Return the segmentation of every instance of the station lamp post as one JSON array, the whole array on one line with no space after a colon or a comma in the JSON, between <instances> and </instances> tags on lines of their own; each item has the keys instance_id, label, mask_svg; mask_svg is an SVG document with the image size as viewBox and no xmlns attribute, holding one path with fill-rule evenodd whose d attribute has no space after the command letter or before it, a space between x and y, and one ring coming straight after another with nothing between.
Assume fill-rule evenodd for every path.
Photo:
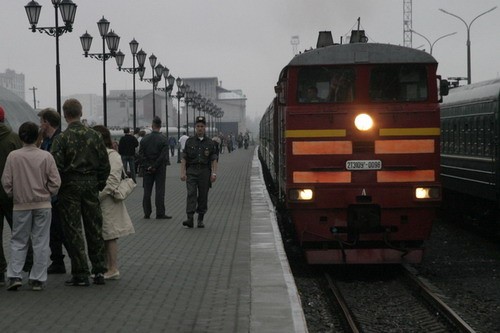
<instances>
[{"instance_id":1,"label":"station lamp post","mask_svg":"<svg viewBox=\"0 0 500 333\"><path fill-rule=\"evenodd\" d=\"M186 132L189 137L189 116L188 109L190 103L192 105L193 100L192 97L193 96L195 92L192 90L191 90L189 85L185 85L185 100L186 111L185 109L186 115ZM193 121L194 123L194 119L193 117Z\"/></svg>"},{"instance_id":2,"label":"station lamp post","mask_svg":"<svg viewBox=\"0 0 500 333\"><path fill-rule=\"evenodd\" d=\"M451 36L456 34L456 32L446 34L438 38L433 42L431 44L431 42L428 38L423 35L419 33L414 30L410 30L411 32L416 34L423 38L428 42L430 49L430 55L432 55L433 48L436 43L440 40L446 37Z\"/></svg>"},{"instance_id":3,"label":"station lamp post","mask_svg":"<svg viewBox=\"0 0 500 333\"><path fill-rule=\"evenodd\" d=\"M456 15L445 10L440 8L439 10L444 13L452 16L458 19L464 23L466 27L467 31L467 39L466 43L467 49L467 80L468 84L471 84L471 50L470 33L470 29L473 22L480 17L496 9L498 7L496 6L478 15L467 24L467 22L457 15Z\"/></svg>"},{"instance_id":4,"label":"station lamp post","mask_svg":"<svg viewBox=\"0 0 500 333\"><path fill-rule=\"evenodd\" d=\"M184 95L185 91L185 87L182 82L182 80L179 76L175 81L177 86L177 91L176 96L178 104L177 113L177 118L178 136L177 140L178 144L178 158L177 163L181 163L181 151L179 139L180 139L180 99L185 96Z\"/></svg>"},{"instance_id":5,"label":"station lamp post","mask_svg":"<svg viewBox=\"0 0 500 333\"><path fill-rule=\"evenodd\" d=\"M106 78L106 61L110 58L116 56L116 52L118 49L120 38L116 33L112 30L108 33L110 23L103 17L97 23L100 34L102 38L102 53L89 53L92 42L93 37L87 32L83 35L80 38L85 57L90 57L102 61L103 65L103 118L104 126L107 126L107 101ZM106 43L110 52L106 54Z\"/></svg>"},{"instance_id":6,"label":"station lamp post","mask_svg":"<svg viewBox=\"0 0 500 333\"><path fill-rule=\"evenodd\" d=\"M121 52L118 52L115 58L119 71L123 71L133 75L133 125L134 131L137 126L137 118L136 95L136 82L135 78L140 69L144 68L144 64L146 56L146 52L142 51L137 52L139 44L134 38L129 44L132 55L133 61L133 68L124 68L122 67L125 55ZM136 57L139 64L139 67L136 67Z\"/></svg>"},{"instance_id":7,"label":"station lamp post","mask_svg":"<svg viewBox=\"0 0 500 333\"><path fill-rule=\"evenodd\" d=\"M145 69L140 70L139 73L141 81L144 81L152 84L153 88L153 94L152 98L153 108L153 119L156 115L156 103L155 99L156 91L157 84L161 79L164 68L161 64L156 65L157 57L153 54L149 57L149 61L152 68L152 78L144 78Z\"/></svg>"},{"instance_id":8,"label":"station lamp post","mask_svg":"<svg viewBox=\"0 0 500 333\"><path fill-rule=\"evenodd\" d=\"M76 13L77 5L70 0L51 0L55 10L55 27L37 27L42 6L35 1L31 1L24 7L31 27L29 28L34 32L38 31L41 33L45 33L48 35L56 38L56 95L57 111L61 116L61 87L60 72L59 49L59 36L67 32L71 32ZM58 8L65 26L61 27L59 25L59 17Z\"/></svg>"},{"instance_id":9,"label":"station lamp post","mask_svg":"<svg viewBox=\"0 0 500 333\"><path fill-rule=\"evenodd\" d=\"M157 88L157 90L164 91L165 91L165 98L166 102L165 113L165 120L166 132L167 140L169 137L169 122L168 117L169 119L168 110L168 98L170 97L170 93L173 89L173 86L175 82L175 78L171 75L169 73L169 69L166 67L164 67L163 72L163 76L165 80L165 87L163 88Z\"/></svg>"}]
</instances>

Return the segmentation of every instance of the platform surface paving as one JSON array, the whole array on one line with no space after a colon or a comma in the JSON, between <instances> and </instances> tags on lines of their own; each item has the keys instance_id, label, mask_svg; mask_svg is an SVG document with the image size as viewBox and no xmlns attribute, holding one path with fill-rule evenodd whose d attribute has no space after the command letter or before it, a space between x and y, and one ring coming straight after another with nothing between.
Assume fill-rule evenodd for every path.
<instances>
[{"instance_id":1,"label":"platform surface paving","mask_svg":"<svg viewBox=\"0 0 500 333\"><path fill-rule=\"evenodd\" d=\"M299 299L282 246L273 211L263 184L259 164L252 148L221 155L217 180L209 194L209 210L205 217L205 229L186 229L180 225L185 218L186 186L179 178L179 165L176 157L171 157L171 165L167 169L166 198L167 214L174 217L170 220L154 220L154 193L153 198L153 214L150 220L143 219L142 204L142 179L138 177L138 186L126 202L136 233L119 240L119 261L121 280L107 281L104 286L76 287L63 286L70 275L50 275L45 291L35 292L30 289L25 278L22 287L16 292L6 291L4 287L0 290L0 332L308 332ZM3 245L8 258L10 234L8 227L4 226ZM70 265L66 257L66 267L69 273Z\"/></svg>"}]
</instances>

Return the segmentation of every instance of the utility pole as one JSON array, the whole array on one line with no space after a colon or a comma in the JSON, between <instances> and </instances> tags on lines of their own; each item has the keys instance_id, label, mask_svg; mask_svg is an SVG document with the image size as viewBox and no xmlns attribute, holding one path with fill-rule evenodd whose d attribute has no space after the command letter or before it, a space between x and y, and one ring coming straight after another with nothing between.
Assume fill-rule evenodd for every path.
<instances>
[{"instance_id":1,"label":"utility pole","mask_svg":"<svg viewBox=\"0 0 500 333\"><path fill-rule=\"evenodd\" d=\"M299 36L296 35L291 37L291 42L290 42L292 46L292 51L294 56L298 54L298 46L300 43Z\"/></svg>"},{"instance_id":2,"label":"utility pole","mask_svg":"<svg viewBox=\"0 0 500 333\"><path fill-rule=\"evenodd\" d=\"M30 88L28 89L33 91L33 103L34 103L33 105L35 106L33 106L36 111L36 94L35 92L37 89L34 85L33 88Z\"/></svg>"}]
</instances>

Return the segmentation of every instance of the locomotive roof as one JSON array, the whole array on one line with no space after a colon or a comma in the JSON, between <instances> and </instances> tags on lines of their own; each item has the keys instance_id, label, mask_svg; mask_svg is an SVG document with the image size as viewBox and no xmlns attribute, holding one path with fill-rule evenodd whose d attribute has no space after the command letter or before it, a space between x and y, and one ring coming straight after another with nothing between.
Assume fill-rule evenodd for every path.
<instances>
[{"instance_id":1,"label":"locomotive roof","mask_svg":"<svg viewBox=\"0 0 500 333\"><path fill-rule=\"evenodd\" d=\"M446 108L447 105L470 103L483 100L499 100L500 92L500 78L484 81L456 88L450 89L449 94L443 98L442 108Z\"/></svg>"},{"instance_id":2,"label":"locomotive roof","mask_svg":"<svg viewBox=\"0 0 500 333\"><path fill-rule=\"evenodd\" d=\"M353 43L351 44L344 44L328 46L307 51L296 56L291 60L288 66L318 65L339 64L356 64L401 63L438 63L431 55L424 51L414 49L396 45L375 43Z\"/></svg>"}]
</instances>

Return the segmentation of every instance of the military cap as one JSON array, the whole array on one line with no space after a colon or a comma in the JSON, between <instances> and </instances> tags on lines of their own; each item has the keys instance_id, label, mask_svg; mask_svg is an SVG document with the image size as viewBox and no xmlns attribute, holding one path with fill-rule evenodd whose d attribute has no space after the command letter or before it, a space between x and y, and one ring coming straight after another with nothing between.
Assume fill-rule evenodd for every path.
<instances>
[{"instance_id":1,"label":"military cap","mask_svg":"<svg viewBox=\"0 0 500 333\"><path fill-rule=\"evenodd\" d=\"M201 123L206 124L206 121L204 116L199 116L197 117L196 118L196 123Z\"/></svg>"}]
</instances>

